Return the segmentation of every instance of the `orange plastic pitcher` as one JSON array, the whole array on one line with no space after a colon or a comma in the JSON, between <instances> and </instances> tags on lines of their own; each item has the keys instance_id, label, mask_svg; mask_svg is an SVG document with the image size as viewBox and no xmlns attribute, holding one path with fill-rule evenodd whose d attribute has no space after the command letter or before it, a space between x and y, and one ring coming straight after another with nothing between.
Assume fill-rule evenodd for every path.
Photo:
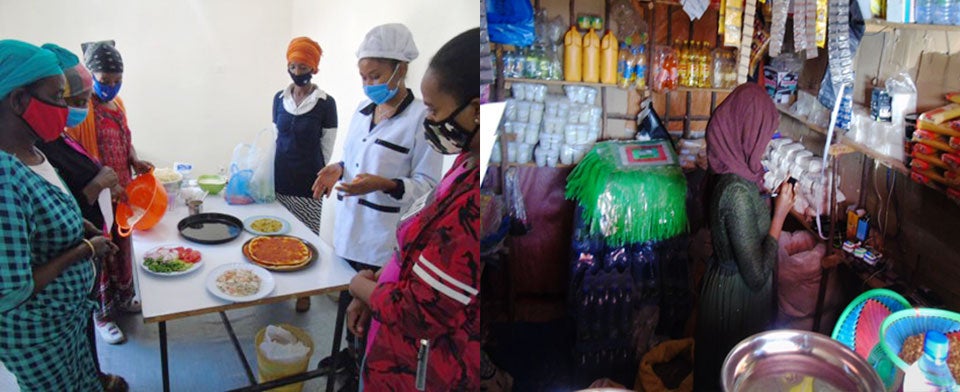
<instances>
[{"instance_id":1,"label":"orange plastic pitcher","mask_svg":"<svg viewBox=\"0 0 960 392\"><path fill-rule=\"evenodd\" d=\"M583 82L596 83L600 82L600 38L592 27L584 37L582 47L583 52L582 69L582 78Z\"/></svg>"},{"instance_id":2,"label":"orange plastic pitcher","mask_svg":"<svg viewBox=\"0 0 960 392\"><path fill-rule=\"evenodd\" d=\"M567 81L577 82L581 81L581 72L582 56L581 52L583 43L581 35L574 24L565 35L564 40L564 79Z\"/></svg>"},{"instance_id":3,"label":"orange plastic pitcher","mask_svg":"<svg viewBox=\"0 0 960 392\"><path fill-rule=\"evenodd\" d=\"M153 175L152 169L149 173L142 174L135 178L126 188L127 202L118 202L116 216L116 222L118 226L118 233L125 238L130 235L133 229L142 230L148 230L157 224L165 214L167 206L167 194L163 186Z\"/></svg>"}]
</instances>

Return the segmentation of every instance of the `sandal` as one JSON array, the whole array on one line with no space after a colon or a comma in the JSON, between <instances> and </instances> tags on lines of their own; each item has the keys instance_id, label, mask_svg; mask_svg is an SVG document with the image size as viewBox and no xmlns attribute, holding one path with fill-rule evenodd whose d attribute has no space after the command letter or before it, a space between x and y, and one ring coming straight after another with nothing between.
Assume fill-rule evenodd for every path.
<instances>
[{"instance_id":1,"label":"sandal","mask_svg":"<svg viewBox=\"0 0 960 392\"><path fill-rule=\"evenodd\" d=\"M120 305L120 309L125 312L130 313L141 313L142 309L141 303L139 299L134 297Z\"/></svg>"},{"instance_id":2,"label":"sandal","mask_svg":"<svg viewBox=\"0 0 960 392\"><path fill-rule=\"evenodd\" d=\"M95 323L95 328L103 341L109 344L119 344L125 341L125 336L115 322L109 321L102 322L97 320Z\"/></svg>"},{"instance_id":3,"label":"sandal","mask_svg":"<svg viewBox=\"0 0 960 392\"><path fill-rule=\"evenodd\" d=\"M125 380L121 377L113 374L100 373L99 378L101 384L105 392L126 392L129 390L129 386Z\"/></svg>"}]
</instances>

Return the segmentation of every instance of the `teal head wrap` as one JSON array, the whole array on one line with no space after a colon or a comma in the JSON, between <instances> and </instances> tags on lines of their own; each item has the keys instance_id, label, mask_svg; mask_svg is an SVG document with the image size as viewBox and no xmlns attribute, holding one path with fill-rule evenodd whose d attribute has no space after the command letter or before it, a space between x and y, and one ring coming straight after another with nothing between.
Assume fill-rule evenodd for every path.
<instances>
[{"instance_id":1,"label":"teal head wrap","mask_svg":"<svg viewBox=\"0 0 960 392\"><path fill-rule=\"evenodd\" d=\"M43 78L62 74L57 57L54 53L31 44L16 40L0 40L0 99L5 98L13 89L27 85Z\"/></svg>"}]
</instances>

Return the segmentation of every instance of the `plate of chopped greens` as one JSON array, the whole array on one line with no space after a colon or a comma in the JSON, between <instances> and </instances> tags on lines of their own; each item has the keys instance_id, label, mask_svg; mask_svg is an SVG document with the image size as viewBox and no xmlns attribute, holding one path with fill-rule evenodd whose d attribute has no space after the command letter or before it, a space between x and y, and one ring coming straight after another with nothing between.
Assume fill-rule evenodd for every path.
<instances>
[{"instance_id":1,"label":"plate of chopped greens","mask_svg":"<svg viewBox=\"0 0 960 392\"><path fill-rule=\"evenodd\" d=\"M175 276L189 273L200 268L203 262L201 253L194 249L185 246L172 244L155 247L144 254L141 266L146 271L155 275L170 276Z\"/></svg>"}]
</instances>

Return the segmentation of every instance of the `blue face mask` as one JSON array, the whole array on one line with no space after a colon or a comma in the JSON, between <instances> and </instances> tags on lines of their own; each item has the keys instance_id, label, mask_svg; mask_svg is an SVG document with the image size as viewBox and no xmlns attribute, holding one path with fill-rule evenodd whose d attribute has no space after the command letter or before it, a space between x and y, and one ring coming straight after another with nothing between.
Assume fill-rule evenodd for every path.
<instances>
[{"instance_id":1,"label":"blue face mask","mask_svg":"<svg viewBox=\"0 0 960 392\"><path fill-rule=\"evenodd\" d=\"M94 92L101 101L107 102L111 101L118 93L120 89L122 83L119 82L112 86L105 85L101 84L98 80L94 79L93 86Z\"/></svg>"},{"instance_id":2,"label":"blue face mask","mask_svg":"<svg viewBox=\"0 0 960 392\"><path fill-rule=\"evenodd\" d=\"M88 110L87 107L79 108L70 106L68 109L69 110L67 120L66 127L71 128L75 127L84 121L88 114Z\"/></svg>"},{"instance_id":3,"label":"blue face mask","mask_svg":"<svg viewBox=\"0 0 960 392\"><path fill-rule=\"evenodd\" d=\"M369 85L365 85L364 88L365 95L375 103L375 104L380 105L390 100L398 93L399 85L395 88L391 90L389 87L389 83L396 74L399 66L399 63L398 63L387 82L382 84Z\"/></svg>"}]
</instances>

